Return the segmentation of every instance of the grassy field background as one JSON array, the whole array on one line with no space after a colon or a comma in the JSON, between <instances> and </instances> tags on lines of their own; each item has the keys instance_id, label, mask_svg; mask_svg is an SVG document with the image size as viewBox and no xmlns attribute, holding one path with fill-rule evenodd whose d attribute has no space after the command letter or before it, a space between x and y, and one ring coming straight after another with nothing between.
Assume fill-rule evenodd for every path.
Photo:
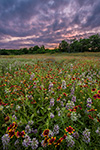
<instances>
[{"instance_id":1,"label":"grassy field background","mask_svg":"<svg viewBox=\"0 0 100 150\"><path fill-rule=\"evenodd\" d=\"M74 59L72 58L77 59L96 59L100 58L100 52L95 52L97 53L93 52L85 52L83 53L62 53L48 54L41 54L27 55L28 54L24 55L0 55L0 59L3 58L19 58L34 59L42 59L49 58L52 59L50 58L54 59L58 59L56 60L61 59Z\"/></svg>"}]
</instances>

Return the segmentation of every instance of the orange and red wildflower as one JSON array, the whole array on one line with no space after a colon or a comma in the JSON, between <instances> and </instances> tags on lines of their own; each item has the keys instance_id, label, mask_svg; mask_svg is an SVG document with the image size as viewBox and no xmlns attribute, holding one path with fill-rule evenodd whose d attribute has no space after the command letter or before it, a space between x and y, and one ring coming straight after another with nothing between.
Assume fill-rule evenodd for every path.
<instances>
[{"instance_id":1,"label":"orange and red wildflower","mask_svg":"<svg viewBox=\"0 0 100 150\"><path fill-rule=\"evenodd\" d=\"M43 132L43 135L44 137L49 135L49 129L45 129Z\"/></svg>"},{"instance_id":2,"label":"orange and red wildflower","mask_svg":"<svg viewBox=\"0 0 100 150\"><path fill-rule=\"evenodd\" d=\"M13 137L15 134L15 130L10 130L8 133L10 138L14 138Z\"/></svg>"},{"instance_id":3,"label":"orange and red wildflower","mask_svg":"<svg viewBox=\"0 0 100 150\"><path fill-rule=\"evenodd\" d=\"M16 130L17 126L17 123L15 122L13 122L7 129L8 132L12 130Z\"/></svg>"},{"instance_id":4,"label":"orange and red wildflower","mask_svg":"<svg viewBox=\"0 0 100 150\"><path fill-rule=\"evenodd\" d=\"M18 130L15 134L17 138L22 137L24 137L25 133L24 129L23 131L19 132Z\"/></svg>"},{"instance_id":5,"label":"orange and red wildflower","mask_svg":"<svg viewBox=\"0 0 100 150\"><path fill-rule=\"evenodd\" d=\"M63 140L62 136L59 140L58 139L56 143L54 143L55 145L56 148L59 144L60 146L60 144Z\"/></svg>"},{"instance_id":6,"label":"orange and red wildflower","mask_svg":"<svg viewBox=\"0 0 100 150\"><path fill-rule=\"evenodd\" d=\"M73 129L73 127L70 126L68 127L64 130L70 134L74 132L72 131L75 131L75 129Z\"/></svg>"},{"instance_id":7,"label":"orange and red wildflower","mask_svg":"<svg viewBox=\"0 0 100 150\"><path fill-rule=\"evenodd\" d=\"M53 144L56 139L56 137L50 137L52 138L48 140L48 145L49 145Z\"/></svg>"}]
</instances>

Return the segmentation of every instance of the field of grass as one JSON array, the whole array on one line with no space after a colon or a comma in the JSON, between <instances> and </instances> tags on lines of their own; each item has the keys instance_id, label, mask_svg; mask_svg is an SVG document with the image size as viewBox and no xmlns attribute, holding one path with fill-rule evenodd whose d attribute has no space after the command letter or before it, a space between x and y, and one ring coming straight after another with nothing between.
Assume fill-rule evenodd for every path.
<instances>
[{"instance_id":1,"label":"field of grass","mask_svg":"<svg viewBox=\"0 0 100 150\"><path fill-rule=\"evenodd\" d=\"M31 55L33 54L26 55L28 54L24 55L0 55L0 58L20 58L35 59L50 58L51 57L52 59L52 57L56 59L64 59L69 58L69 59L74 57L75 58L83 57L84 59L84 57L89 58L87 57L91 58L89 57L94 58L96 57L100 58L100 52L95 52L97 53L93 52L84 52L82 53L62 53L48 54L49 53L43 54L37 54Z\"/></svg>"},{"instance_id":2,"label":"field of grass","mask_svg":"<svg viewBox=\"0 0 100 150\"><path fill-rule=\"evenodd\" d=\"M80 53L70 54L64 53L62 54L56 54L30 55L8 56L0 56L0 146L1 150L3 149L14 150L30 150L34 149L41 150L68 150L100 150L100 53Z\"/></svg>"}]
</instances>

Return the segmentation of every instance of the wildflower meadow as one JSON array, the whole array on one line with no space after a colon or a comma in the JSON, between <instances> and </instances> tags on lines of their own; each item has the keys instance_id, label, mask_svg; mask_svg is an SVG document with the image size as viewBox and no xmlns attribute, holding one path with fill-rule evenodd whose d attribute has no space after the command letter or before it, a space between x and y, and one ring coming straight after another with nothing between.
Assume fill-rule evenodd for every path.
<instances>
[{"instance_id":1,"label":"wildflower meadow","mask_svg":"<svg viewBox=\"0 0 100 150\"><path fill-rule=\"evenodd\" d=\"M90 57L83 57L79 56L78 58L73 57L64 58L64 60L61 56L57 60L56 57L47 57L37 59L13 58L0 58L0 150L40 150L100 150L100 61L99 57L94 58Z\"/></svg>"}]
</instances>

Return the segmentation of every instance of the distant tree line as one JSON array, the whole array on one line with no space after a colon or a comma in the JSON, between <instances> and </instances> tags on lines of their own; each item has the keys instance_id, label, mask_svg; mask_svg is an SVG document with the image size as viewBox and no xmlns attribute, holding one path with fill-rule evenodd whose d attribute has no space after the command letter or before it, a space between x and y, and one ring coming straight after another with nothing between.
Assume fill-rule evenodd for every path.
<instances>
[{"instance_id":1,"label":"distant tree line","mask_svg":"<svg viewBox=\"0 0 100 150\"><path fill-rule=\"evenodd\" d=\"M100 52L100 35L98 34L96 34L89 37L90 38L78 39L80 40L72 39L71 38L70 43L66 42L68 41L62 40L60 44L59 42L59 47L57 48L52 49L54 50L46 49L44 46L43 44L40 48L38 45L33 46L35 47L30 47L29 49L25 48L22 48L18 50L17 49L11 50L4 49L0 49L0 55L14 55L29 54L36 54L51 53L66 52L70 53L81 52Z\"/></svg>"}]
</instances>

